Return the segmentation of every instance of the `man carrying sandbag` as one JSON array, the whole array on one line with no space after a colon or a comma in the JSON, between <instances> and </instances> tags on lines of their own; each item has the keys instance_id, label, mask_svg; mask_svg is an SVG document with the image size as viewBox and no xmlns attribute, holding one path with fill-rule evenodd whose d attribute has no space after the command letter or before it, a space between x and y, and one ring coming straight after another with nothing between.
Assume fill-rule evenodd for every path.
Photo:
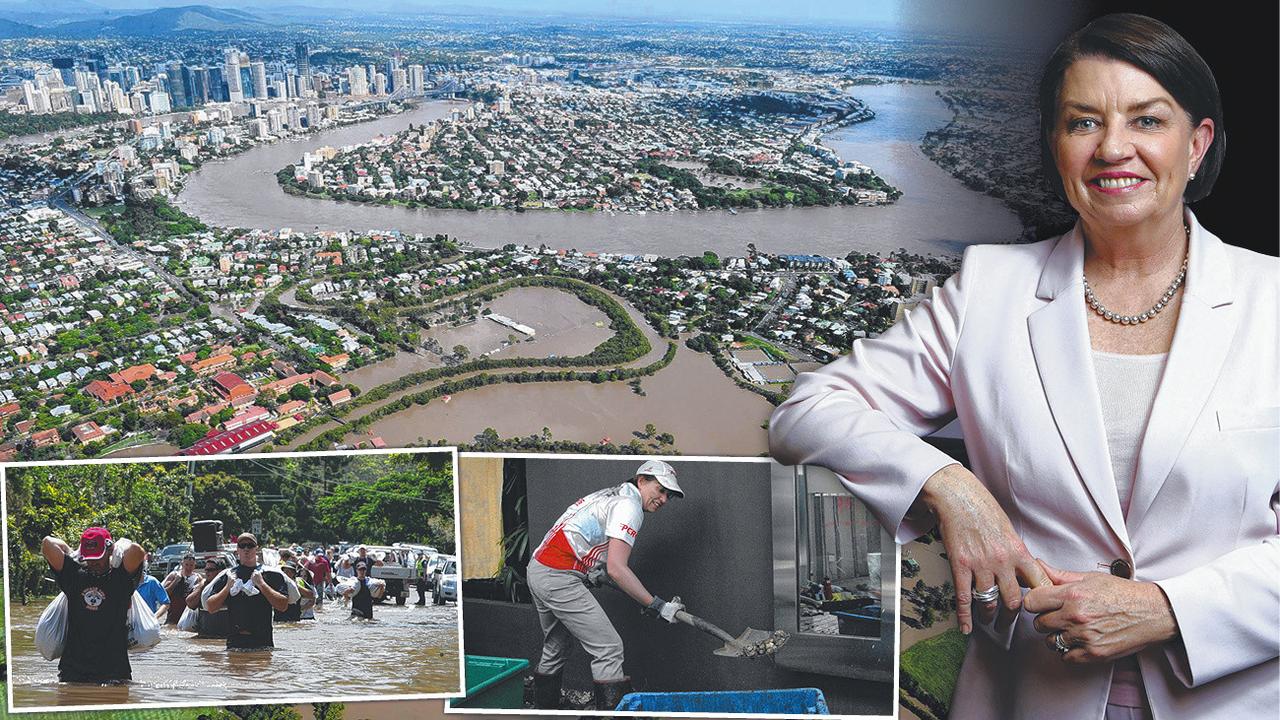
<instances>
[{"instance_id":1,"label":"man carrying sandbag","mask_svg":"<svg viewBox=\"0 0 1280 720\"><path fill-rule=\"evenodd\" d=\"M260 650L274 647L272 632L272 611L285 612L292 596L297 594L296 585L290 592L288 579L276 568L266 568L258 562L258 543L254 535L243 532L237 539L237 565L225 571L208 587L202 591L205 608L211 613L216 613L226 606L230 625L226 644L227 650Z\"/></svg>"},{"instance_id":2,"label":"man carrying sandbag","mask_svg":"<svg viewBox=\"0 0 1280 720\"><path fill-rule=\"evenodd\" d=\"M67 624L65 644L59 664L59 680L63 682L111 683L127 681L132 678L128 654L128 636L127 617L146 553L141 546L122 540L121 545L128 544L121 554L119 565L112 568L112 537L104 527L90 527L82 535L77 553L73 554L67 542L52 536L43 538L42 553L55 573L58 586L67 599Z\"/></svg>"}]
</instances>

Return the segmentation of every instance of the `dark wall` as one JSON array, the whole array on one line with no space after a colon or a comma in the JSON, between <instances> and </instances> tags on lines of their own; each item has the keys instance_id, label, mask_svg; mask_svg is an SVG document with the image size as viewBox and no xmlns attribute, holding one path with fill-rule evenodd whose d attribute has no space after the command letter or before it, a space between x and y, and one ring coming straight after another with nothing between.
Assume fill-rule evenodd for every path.
<instances>
[{"instance_id":1,"label":"dark wall","mask_svg":"<svg viewBox=\"0 0 1280 720\"><path fill-rule=\"evenodd\" d=\"M769 465L762 462L699 462L671 459L687 497L673 500L657 513L646 514L632 554L631 566L650 591L666 599L679 594L690 611L736 635L748 626L763 630L773 630L773 557ZM784 670L768 659L726 658L712 654L723 643L684 624L673 625L641 616L637 604L617 591L602 589L594 592L626 645L625 667L637 691L739 690L796 687L822 687L833 713L855 714L889 713L893 695L891 685ZM525 460L531 545L536 545L563 511L584 494L626 481L640 465L639 460L531 459ZM536 662L542 638L533 607L481 601L464 601L465 639L467 654L524 657ZM566 687L590 688L589 656L577 647L566 671Z\"/></svg>"}]
</instances>

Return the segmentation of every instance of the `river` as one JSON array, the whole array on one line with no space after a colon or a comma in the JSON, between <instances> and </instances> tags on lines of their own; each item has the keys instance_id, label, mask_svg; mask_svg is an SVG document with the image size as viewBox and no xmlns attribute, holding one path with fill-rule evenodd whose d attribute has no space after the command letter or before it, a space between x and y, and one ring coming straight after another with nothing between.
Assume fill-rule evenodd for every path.
<instances>
[{"instance_id":1,"label":"river","mask_svg":"<svg viewBox=\"0 0 1280 720\"><path fill-rule=\"evenodd\" d=\"M901 247L923 254L956 254L968 243L1015 240L1021 228L1017 218L996 199L971 191L928 160L918 148L924 132L943 126L951 116L932 86L890 84L855 88L852 92L877 113L877 118L831 132L824 141L845 159L865 162L905 193L894 205L879 207L828 207L727 211L621 214L545 211L518 212L502 210L467 211L405 208L299 197L286 194L277 184L275 173L317 147L353 144L446 116L453 103L433 100L404 113L308 136L301 140L259 146L224 161L208 163L190 175L177 202L182 209L214 225L270 229L289 227L299 231L395 229L407 232L445 233L484 248L516 243L603 252L650 253L668 256L714 251L722 255L744 256L748 242L765 252L800 252L842 256L851 250L888 251Z\"/></svg>"},{"instance_id":2,"label":"river","mask_svg":"<svg viewBox=\"0 0 1280 720\"><path fill-rule=\"evenodd\" d=\"M273 630L275 651L254 653L227 653L223 639L198 639L169 625L162 629L162 641L149 650L130 652L133 680L125 685L109 686L57 683L57 661L45 661L34 646L34 626L47 603L40 601L26 605L10 604L12 662L8 669L16 708L101 704L220 703L289 698L414 696L429 693L456 693L459 689L459 611L457 605L398 606L388 603L375 606L374 621L350 620L346 609L333 602L318 610L316 622L277 623Z\"/></svg>"}]
</instances>

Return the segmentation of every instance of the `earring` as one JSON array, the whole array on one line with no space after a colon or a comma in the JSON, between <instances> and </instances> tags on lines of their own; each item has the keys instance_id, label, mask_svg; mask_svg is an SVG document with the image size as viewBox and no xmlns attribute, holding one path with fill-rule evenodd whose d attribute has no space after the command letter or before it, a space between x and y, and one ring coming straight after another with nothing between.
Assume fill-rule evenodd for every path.
<instances>
[{"instance_id":1,"label":"earring","mask_svg":"<svg viewBox=\"0 0 1280 720\"><path fill-rule=\"evenodd\" d=\"M1189 180L1194 180L1196 176L1197 175L1193 172L1192 171L1189 175Z\"/></svg>"}]
</instances>

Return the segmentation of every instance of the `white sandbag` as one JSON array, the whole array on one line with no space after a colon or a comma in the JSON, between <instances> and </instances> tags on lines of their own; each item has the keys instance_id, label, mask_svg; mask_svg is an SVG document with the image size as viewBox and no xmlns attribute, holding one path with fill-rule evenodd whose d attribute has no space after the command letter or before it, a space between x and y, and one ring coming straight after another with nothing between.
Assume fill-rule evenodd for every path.
<instances>
[{"instance_id":1,"label":"white sandbag","mask_svg":"<svg viewBox=\"0 0 1280 720\"><path fill-rule=\"evenodd\" d=\"M334 588L336 593L343 596L350 596L356 591L357 585L357 580L353 577L351 578L342 578L335 584Z\"/></svg>"},{"instance_id":2,"label":"white sandbag","mask_svg":"<svg viewBox=\"0 0 1280 720\"><path fill-rule=\"evenodd\" d=\"M381 598L385 592L386 584L383 580L376 578L369 578L368 581L369 590L371 595L376 598Z\"/></svg>"},{"instance_id":3,"label":"white sandbag","mask_svg":"<svg viewBox=\"0 0 1280 720\"><path fill-rule=\"evenodd\" d=\"M286 596L290 604L298 602L301 596L295 581L288 578L279 568L271 567L263 567L264 581L266 573L274 573L280 576L280 579L285 583L286 589Z\"/></svg>"},{"instance_id":4,"label":"white sandbag","mask_svg":"<svg viewBox=\"0 0 1280 720\"><path fill-rule=\"evenodd\" d=\"M35 643L42 656L47 660L54 660L60 657L65 647L68 619L67 600L66 595L60 592L42 613L38 621L35 632Z\"/></svg>"},{"instance_id":5,"label":"white sandbag","mask_svg":"<svg viewBox=\"0 0 1280 720\"><path fill-rule=\"evenodd\" d=\"M183 631L198 632L198 610L187 607L182 614L177 624L177 628Z\"/></svg>"},{"instance_id":6,"label":"white sandbag","mask_svg":"<svg viewBox=\"0 0 1280 720\"><path fill-rule=\"evenodd\" d=\"M118 568L122 564L124 555L133 545L132 541L126 538L123 538L114 542L111 555L110 564L111 568Z\"/></svg>"},{"instance_id":7,"label":"white sandbag","mask_svg":"<svg viewBox=\"0 0 1280 720\"><path fill-rule=\"evenodd\" d=\"M145 649L155 646L160 640L160 632L161 626L159 621L152 612L146 602L136 590L132 599L132 605L128 613L129 639L129 648L134 649Z\"/></svg>"}]
</instances>

